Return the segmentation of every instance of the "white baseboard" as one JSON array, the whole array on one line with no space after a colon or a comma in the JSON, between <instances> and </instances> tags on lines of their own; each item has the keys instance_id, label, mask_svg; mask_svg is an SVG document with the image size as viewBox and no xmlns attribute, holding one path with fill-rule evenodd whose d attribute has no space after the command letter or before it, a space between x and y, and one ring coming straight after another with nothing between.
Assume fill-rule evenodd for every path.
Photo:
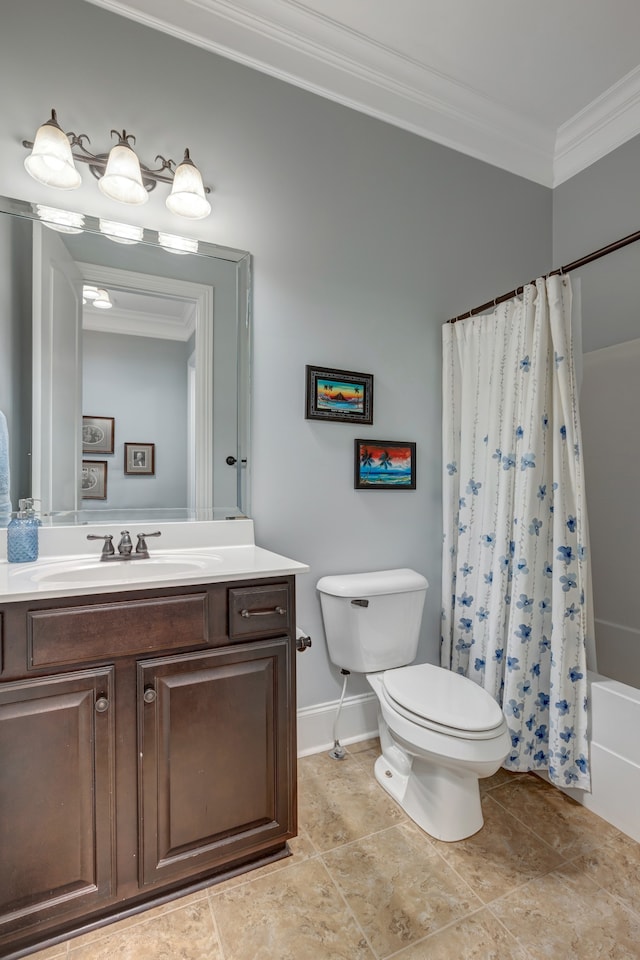
<instances>
[{"instance_id":1,"label":"white baseboard","mask_svg":"<svg viewBox=\"0 0 640 960\"><path fill-rule=\"evenodd\" d=\"M301 757L331 749L334 742L333 728L340 700L330 702L299 709L297 713L298 754ZM345 745L378 736L377 707L377 699L374 693L345 697L340 714L337 732L339 741Z\"/></svg>"}]
</instances>

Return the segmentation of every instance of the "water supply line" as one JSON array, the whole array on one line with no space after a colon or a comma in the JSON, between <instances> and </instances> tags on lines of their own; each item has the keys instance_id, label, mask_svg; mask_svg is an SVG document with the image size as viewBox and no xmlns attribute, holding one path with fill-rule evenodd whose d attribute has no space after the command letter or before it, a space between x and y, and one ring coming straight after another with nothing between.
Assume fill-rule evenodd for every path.
<instances>
[{"instance_id":1,"label":"water supply line","mask_svg":"<svg viewBox=\"0 0 640 960\"><path fill-rule=\"evenodd\" d=\"M337 731L338 729L338 723L345 695L348 678L350 671L341 668L341 673L344 677L342 690L333 726L333 737L334 743L332 748L329 752L329 756L336 760L343 760L346 756L346 749L340 744Z\"/></svg>"}]
</instances>

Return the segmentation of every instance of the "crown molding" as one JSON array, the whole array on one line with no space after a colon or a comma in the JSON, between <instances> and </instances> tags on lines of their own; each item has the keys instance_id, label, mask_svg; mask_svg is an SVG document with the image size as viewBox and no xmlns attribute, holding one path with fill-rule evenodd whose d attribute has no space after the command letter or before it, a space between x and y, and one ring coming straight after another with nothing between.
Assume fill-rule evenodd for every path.
<instances>
[{"instance_id":1,"label":"crown molding","mask_svg":"<svg viewBox=\"0 0 640 960\"><path fill-rule=\"evenodd\" d=\"M438 71L317 13L308 10L294 0L127 0L86 0L91 3L339 103L546 186L552 185L554 131L497 103Z\"/></svg>"},{"instance_id":2,"label":"crown molding","mask_svg":"<svg viewBox=\"0 0 640 960\"><path fill-rule=\"evenodd\" d=\"M307 7L295 0L88 0L93 4L331 100L548 187L559 185L640 132L640 66L555 130L498 103L431 67Z\"/></svg>"},{"instance_id":3,"label":"crown molding","mask_svg":"<svg viewBox=\"0 0 640 960\"><path fill-rule=\"evenodd\" d=\"M559 127L556 141L553 186L561 184L640 133L640 67L637 67L593 101L568 121Z\"/></svg>"},{"instance_id":4,"label":"crown molding","mask_svg":"<svg viewBox=\"0 0 640 960\"><path fill-rule=\"evenodd\" d=\"M187 342L195 330L195 319L193 315L187 320L181 320L152 316L144 312L116 307L107 310L94 308L87 304L83 309L83 329L92 331L151 338Z\"/></svg>"}]
</instances>

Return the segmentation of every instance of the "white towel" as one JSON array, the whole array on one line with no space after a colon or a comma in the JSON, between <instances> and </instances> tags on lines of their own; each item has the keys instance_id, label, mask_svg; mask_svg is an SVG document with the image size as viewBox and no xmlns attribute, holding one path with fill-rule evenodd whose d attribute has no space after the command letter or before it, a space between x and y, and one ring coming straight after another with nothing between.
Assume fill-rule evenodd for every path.
<instances>
[{"instance_id":1,"label":"white towel","mask_svg":"<svg viewBox=\"0 0 640 960\"><path fill-rule=\"evenodd\" d=\"M0 410L0 527L7 526L11 518L10 483L9 450L9 440L7 422L5 415Z\"/></svg>"}]
</instances>

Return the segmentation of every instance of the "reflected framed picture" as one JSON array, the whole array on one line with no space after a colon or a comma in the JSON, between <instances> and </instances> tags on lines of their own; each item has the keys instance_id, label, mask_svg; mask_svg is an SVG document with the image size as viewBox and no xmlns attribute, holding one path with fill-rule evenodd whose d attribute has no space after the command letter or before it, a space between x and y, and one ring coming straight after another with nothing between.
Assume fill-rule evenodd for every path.
<instances>
[{"instance_id":1,"label":"reflected framed picture","mask_svg":"<svg viewBox=\"0 0 640 960\"><path fill-rule=\"evenodd\" d=\"M369 424L373 424L373 375L342 370L306 365L306 419L323 420Z\"/></svg>"},{"instance_id":2,"label":"reflected framed picture","mask_svg":"<svg viewBox=\"0 0 640 960\"><path fill-rule=\"evenodd\" d=\"M114 448L115 418L110 417L92 416L82 416L82 431L83 453L98 454L113 454Z\"/></svg>"},{"instance_id":3,"label":"reflected framed picture","mask_svg":"<svg viewBox=\"0 0 640 960\"><path fill-rule=\"evenodd\" d=\"M81 488L81 495L82 499L86 499L107 500L107 470L108 466L107 461L82 460Z\"/></svg>"},{"instance_id":4,"label":"reflected framed picture","mask_svg":"<svg viewBox=\"0 0 640 960\"><path fill-rule=\"evenodd\" d=\"M377 489L400 490L416 490L416 444L412 442L367 440L356 439L354 457L355 489L362 490Z\"/></svg>"},{"instance_id":5,"label":"reflected framed picture","mask_svg":"<svg viewBox=\"0 0 640 960\"><path fill-rule=\"evenodd\" d=\"M124 444L124 471L126 475L145 475L150 476L155 475L155 444L151 443L131 443L129 442Z\"/></svg>"}]
</instances>

